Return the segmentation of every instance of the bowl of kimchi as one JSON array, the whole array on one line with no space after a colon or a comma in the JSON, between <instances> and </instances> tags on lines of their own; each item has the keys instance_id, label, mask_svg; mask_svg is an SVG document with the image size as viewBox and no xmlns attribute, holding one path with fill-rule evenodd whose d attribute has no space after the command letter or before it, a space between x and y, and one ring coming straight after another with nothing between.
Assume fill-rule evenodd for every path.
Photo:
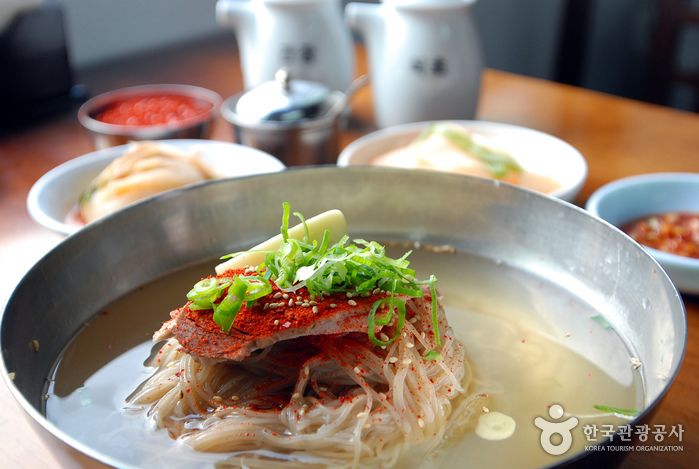
<instances>
[{"instance_id":1,"label":"bowl of kimchi","mask_svg":"<svg viewBox=\"0 0 699 469\"><path fill-rule=\"evenodd\" d=\"M586 207L589 212L616 226L640 244L652 255L668 274L677 288L684 293L699 294L699 174L687 173L656 173L625 178L606 185L595 192L588 201Z\"/></svg>"}]
</instances>

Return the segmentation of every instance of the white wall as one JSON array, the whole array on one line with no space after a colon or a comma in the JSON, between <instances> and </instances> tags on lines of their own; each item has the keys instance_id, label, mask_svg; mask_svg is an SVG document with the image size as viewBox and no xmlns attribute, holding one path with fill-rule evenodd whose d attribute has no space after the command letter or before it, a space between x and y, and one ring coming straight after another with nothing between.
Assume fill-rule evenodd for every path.
<instances>
[{"instance_id":1,"label":"white wall","mask_svg":"<svg viewBox=\"0 0 699 469\"><path fill-rule=\"evenodd\" d=\"M215 0L61 0L65 10L69 52L73 65L78 67L106 60L131 53L210 34L219 29L215 21Z\"/></svg>"}]
</instances>

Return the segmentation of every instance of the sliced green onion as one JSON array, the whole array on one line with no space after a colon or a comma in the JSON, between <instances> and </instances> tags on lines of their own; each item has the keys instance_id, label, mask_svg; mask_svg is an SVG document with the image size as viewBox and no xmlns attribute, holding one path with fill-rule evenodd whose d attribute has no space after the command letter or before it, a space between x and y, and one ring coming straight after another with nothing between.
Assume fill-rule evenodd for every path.
<instances>
[{"instance_id":1,"label":"sliced green onion","mask_svg":"<svg viewBox=\"0 0 699 469\"><path fill-rule=\"evenodd\" d=\"M231 283L227 281L221 281L215 278L208 278L197 282L187 294L187 298L199 309L211 309L214 303L229 286Z\"/></svg>"},{"instance_id":2,"label":"sliced green onion","mask_svg":"<svg viewBox=\"0 0 699 469\"><path fill-rule=\"evenodd\" d=\"M222 283L207 279L196 284L188 295L193 310L214 309L214 319L225 331L229 331L236 316L244 303L252 307L255 301L272 293L272 282L283 291L290 293L304 287L312 299L324 294L345 293L367 294L377 290L387 295L374 303L369 314L368 336L373 344L384 346L394 342L403 329L406 315L406 297L418 298L424 296L424 286L428 286L431 297L432 321L436 347L442 346L438 326L438 303L436 289L436 279L433 275L427 280L417 280L415 271L410 268L409 252L396 259L387 256L385 247L378 242L355 239L352 243L347 235L330 245L330 233L326 228L320 241L311 239L303 214L292 212L304 225L304 238L300 240L289 237L289 220L292 213L290 203L284 202L280 230L283 239L278 249L267 254L264 261L257 269L258 275L245 276L239 275ZM375 335L375 327L390 325L395 321L395 335L387 341L378 340ZM216 305L227 288L226 296ZM381 308L386 309L384 314L378 313ZM233 253L227 257L234 257L240 253Z\"/></svg>"},{"instance_id":3,"label":"sliced green onion","mask_svg":"<svg viewBox=\"0 0 699 469\"><path fill-rule=\"evenodd\" d=\"M438 360L442 360L443 358L441 354L435 350L434 349L429 351L424 355L424 359L433 361Z\"/></svg>"},{"instance_id":4,"label":"sliced green onion","mask_svg":"<svg viewBox=\"0 0 699 469\"><path fill-rule=\"evenodd\" d=\"M282 224L280 230L282 237L285 242L289 240L288 233L290 213L291 209L289 202L284 201L283 205L283 209Z\"/></svg>"},{"instance_id":5,"label":"sliced green onion","mask_svg":"<svg viewBox=\"0 0 699 469\"><path fill-rule=\"evenodd\" d=\"M436 284L437 278L433 275L431 275L429 281L429 288L431 297L432 315L432 321L433 331L435 339L435 343L439 348L441 345L441 341L438 320L438 299L436 289Z\"/></svg>"},{"instance_id":6,"label":"sliced green onion","mask_svg":"<svg viewBox=\"0 0 699 469\"><path fill-rule=\"evenodd\" d=\"M399 336L403 328L406 314L405 301L397 298L388 297L375 301L369 314L368 321L368 333L370 341L378 346L387 346L396 340ZM383 326L389 324L393 316L394 309L397 311L397 318L394 336L385 341L376 338L375 331L377 324ZM387 306L388 310L384 317L377 320L376 315L378 309L383 306Z\"/></svg>"},{"instance_id":7,"label":"sliced green onion","mask_svg":"<svg viewBox=\"0 0 699 469\"><path fill-rule=\"evenodd\" d=\"M227 294L221 302L214 307L213 319L225 332L229 332L236 317L242 306L248 286L240 277L235 277L233 283L230 287Z\"/></svg>"},{"instance_id":8,"label":"sliced green onion","mask_svg":"<svg viewBox=\"0 0 699 469\"><path fill-rule=\"evenodd\" d=\"M615 414L632 417L639 415L639 411L635 409L628 409L609 406L603 405L593 405L593 408L602 412Z\"/></svg>"},{"instance_id":9,"label":"sliced green onion","mask_svg":"<svg viewBox=\"0 0 699 469\"><path fill-rule=\"evenodd\" d=\"M268 295L272 292L272 286L270 282L263 277L257 276L241 276L240 278L247 286L246 292L243 299L247 302L253 302L258 299Z\"/></svg>"},{"instance_id":10,"label":"sliced green onion","mask_svg":"<svg viewBox=\"0 0 699 469\"><path fill-rule=\"evenodd\" d=\"M509 172L520 173L523 171L522 167L509 155L505 153L496 151L475 142L470 134L451 127L441 127L436 130L448 140L462 151L480 160L486 167L493 177L500 179L505 177Z\"/></svg>"},{"instance_id":11,"label":"sliced green onion","mask_svg":"<svg viewBox=\"0 0 699 469\"><path fill-rule=\"evenodd\" d=\"M308 226L304 217L300 212L293 212L293 215L297 217L300 221L302 224L304 228L304 241L306 242L310 242L310 235Z\"/></svg>"}]
</instances>

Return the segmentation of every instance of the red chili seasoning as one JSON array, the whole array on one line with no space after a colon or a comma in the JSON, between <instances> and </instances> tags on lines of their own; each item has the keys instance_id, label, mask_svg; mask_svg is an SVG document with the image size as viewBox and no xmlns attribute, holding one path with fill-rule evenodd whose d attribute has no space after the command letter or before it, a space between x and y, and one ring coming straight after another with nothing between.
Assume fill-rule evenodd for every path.
<instances>
[{"instance_id":1,"label":"red chili seasoning","mask_svg":"<svg viewBox=\"0 0 699 469\"><path fill-rule=\"evenodd\" d=\"M673 254L694 258L699 258L699 214L670 212L668 213L651 215L633 221L623 226L623 230L636 241L646 246Z\"/></svg>"},{"instance_id":2,"label":"red chili seasoning","mask_svg":"<svg viewBox=\"0 0 699 469\"><path fill-rule=\"evenodd\" d=\"M177 123L198 117L211 111L212 107L211 103L183 95L163 94L161 95L141 95L115 101L104 108L94 117L98 120L110 124L136 126L151 126Z\"/></svg>"}]
</instances>

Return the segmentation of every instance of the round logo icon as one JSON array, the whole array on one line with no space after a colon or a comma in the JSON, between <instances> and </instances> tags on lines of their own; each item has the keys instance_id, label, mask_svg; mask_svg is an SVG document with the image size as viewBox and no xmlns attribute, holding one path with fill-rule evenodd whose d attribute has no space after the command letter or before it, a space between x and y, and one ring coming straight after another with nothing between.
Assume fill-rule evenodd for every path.
<instances>
[{"instance_id":1,"label":"round logo icon","mask_svg":"<svg viewBox=\"0 0 699 469\"><path fill-rule=\"evenodd\" d=\"M534 425L541 430L540 441L541 446L548 454L556 456L564 454L570 449L573 440L571 430L577 426L579 422L578 418L574 417L570 417L564 420L561 420L565 413L564 408L558 404L554 404L549 407L548 414L554 421L550 421L540 417L534 418ZM552 437L556 434L561 435L561 441L555 445L552 441Z\"/></svg>"}]
</instances>

